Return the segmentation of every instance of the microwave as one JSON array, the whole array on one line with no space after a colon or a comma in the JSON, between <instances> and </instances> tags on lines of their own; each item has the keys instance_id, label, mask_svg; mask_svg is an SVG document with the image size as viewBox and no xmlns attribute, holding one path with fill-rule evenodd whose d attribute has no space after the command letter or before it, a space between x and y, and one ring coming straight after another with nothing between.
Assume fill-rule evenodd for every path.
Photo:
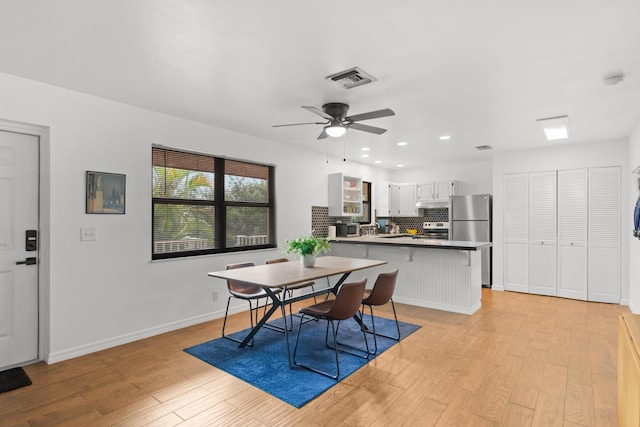
<instances>
[{"instance_id":1,"label":"microwave","mask_svg":"<svg viewBox=\"0 0 640 427\"><path fill-rule=\"evenodd\" d=\"M356 237L360 236L360 224L350 223L352 224L345 224L341 223L336 225L336 237Z\"/></svg>"}]
</instances>

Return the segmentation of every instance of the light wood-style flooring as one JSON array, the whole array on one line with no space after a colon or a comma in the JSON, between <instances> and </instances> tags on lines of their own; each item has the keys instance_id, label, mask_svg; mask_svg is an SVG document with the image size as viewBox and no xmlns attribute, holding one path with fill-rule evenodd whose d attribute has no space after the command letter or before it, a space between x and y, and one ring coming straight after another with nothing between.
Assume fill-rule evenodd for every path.
<instances>
[{"instance_id":1,"label":"light wood-style flooring","mask_svg":"<svg viewBox=\"0 0 640 427\"><path fill-rule=\"evenodd\" d=\"M40 363L25 367L34 385L0 395L0 426L111 426L203 426L208 425L303 426L431 426L611 426L615 425L616 401L617 315L629 311L627 307L483 289L482 309L470 316L397 304L399 320L420 324L422 328L301 409L297 409L183 352L185 348L220 336L222 320L217 320L51 365ZM231 330L246 328L246 312L232 316ZM390 317L390 307L375 312Z\"/></svg>"}]
</instances>

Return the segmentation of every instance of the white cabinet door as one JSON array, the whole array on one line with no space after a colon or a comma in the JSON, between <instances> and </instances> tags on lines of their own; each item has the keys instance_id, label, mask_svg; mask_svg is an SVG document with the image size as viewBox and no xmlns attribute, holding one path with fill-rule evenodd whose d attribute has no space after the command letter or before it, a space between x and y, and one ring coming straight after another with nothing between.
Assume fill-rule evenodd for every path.
<instances>
[{"instance_id":1,"label":"white cabinet door","mask_svg":"<svg viewBox=\"0 0 640 427\"><path fill-rule=\"evenodd\" d=\"M398 215L400 212L400 187L396 184L389 184L388 189L389 187L389 216Z\"/></svg>"},{"instance_id":2,"label":"white cabinet door","mask_svg":"<svg viewBox=\"0 0 640 427\"><path fill-rule=\"evenodd\" d=\"M454 181L438 181L434 184L435 186L436 200L441 201L448 201L450 196L454 195L454 189L455 185Z\"/></svg>"},{"instance_id":3,"label":"white cabinet door","mask_svg":"<svg viewBox=\"0 0 640 427\"><path fill-rule=\"evenodd\" d=\"M416 208L416 188L415 184L399 184L399 215L408 215L410 216L417 215Z\"/></svg>"},{"instance_id":4,"label":"white cabinet door","mask_svg":"<svg viewBox=\"0 0 640 427\"><path fill-rule=\"evenodd\" d=\"M557 295L556 267L557 257L556 232L557 212L556 199L556 171L529 174L529 292L532 293L553 296Z\"/></svg>"},{"instance_id":5,"label":"white cabinet door","mask_svg":"<svg viewBox=\"0 0 640 427\"><path fill-rule=\"evenodd\" d=\"M432 201L435 196L435 183L429 182L430 183L418 184L417 189L417 194L418 200L423 201Z\"/></svg>"},{"instance_id":6,"label":"white cabinet door","mask_svg":"<svg viewBox=\"0 0 640 427\"><path fill-rule=\"evenodd\" d=\"M528 184L528 174L506 174L504 178L504 285L505 290L523 292L528 292L529 280L528 266L529 256L529 207Z\"/></svg>"},{"instance_id":7,"label":"white cabinet door","mask_svg":"<svg viewBox=\"0 0 640 427\"><path fill-rule=\"evenodd\" d=\"M558 171L558 239L559 245L558 268L558 296L576 299L587 300L587 213L588 209L587 200L587 169L575 169Z\"/></svg>"},{"instance_id":8,"label":"white cabinet door","mask_svg":"<svg viewBox=\"0 0 640 427\"><path fill-rule=\"evenodd\" d=\"M589 168L589 197L588 240L588 301L620 303L620 216L621 212L620 179L621 172L619 167Z\"/></svg>"}]
</instances>

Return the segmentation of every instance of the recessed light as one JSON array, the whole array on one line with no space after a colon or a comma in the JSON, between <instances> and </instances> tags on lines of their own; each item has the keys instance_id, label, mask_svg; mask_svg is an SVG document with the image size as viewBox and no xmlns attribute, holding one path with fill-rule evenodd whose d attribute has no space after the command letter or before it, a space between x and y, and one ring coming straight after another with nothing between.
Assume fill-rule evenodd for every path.
<instances>
[{"instance_id":1,"label":"recessed light","mask_svg":"<svg viewBox=\"0 0 640 427\"><path fill-rule=\"evenodd\" d=\"M383 162L380 160L375 160L374 163L376 164L380 164Z\"/></svg>"},{"instance_id":2,"label":"recessed light","mask_svg":"<svg viewBox=\"0 0 640 427\"><path fill-rule=\"evenodd\" d=\"M399 164L398 163L397 167L401 168L405 166L403 164Z\"/></svg>"},{"instance_id":3,"label":"recessed light","mask_svg":"<svg viewBox=\"0 0 640 427\"><path fill-rule=\"evenodd\" d=\"M361 151L370 151L370 148L368 147L365 147L361 148Z\"/></svg>"},{"instance_id":4,"label":"recessed light","mask_svg":"<svg viewBox=\"0 0 640 427\"><path fill-rule=\"evenodd\" d=\"M451 138L451 136L447 135L443 135L438 138L441 140L450 140Z\"/></svg>"},{"instance_id":5,"label":"recessed light","mask_svg":"<svg viewBox=\"0 0 640 427\"><path fill-rule=\"evenodd\" d=\"M370 157L369 156L369 154L362 154L361 157L366 158Z\"/></svg>"},{"instance_id":6,"label":"recessed light","mask_svg":"<svg viewBox=\"0 0 640 427\"><path fill-rule=\"evenodd\" d=\"M406 142L398 142L397 145L400 146L405 146L409 144Z\"/></svg>"},{"instance_id":7,"label":"recessed light","mask_svg":"<svg viewBox=\"0 0 640 427\"><path fill-rule=\"evenodd\" d=\"M569 137L568 132L568 115L563 116L551 117L536 120L543 129L547 139L549 141L561 139L566 139Z\"/></svg>"}]
</instances>

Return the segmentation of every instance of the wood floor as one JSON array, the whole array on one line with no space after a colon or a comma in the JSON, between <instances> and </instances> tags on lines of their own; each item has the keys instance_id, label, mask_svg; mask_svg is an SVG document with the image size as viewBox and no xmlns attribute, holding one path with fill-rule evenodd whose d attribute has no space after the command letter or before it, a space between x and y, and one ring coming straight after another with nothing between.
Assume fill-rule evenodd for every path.
<instances>
[{"instance_id":1,"label":"wood floor","mask_svg":"<svg viewBox=\"0 0 640 427\"><path fill-rule=\"evenodd\" d=\"M108 425L129 426L279 425L410 426L450 425L461 426L615 426L617 330L617 314L628 311L627 307L483 289L482 310L471 316L462 315L397 304L400 320L420 324L422 328L301 409L297 409L183 352L184 348L221 336L221 320L198 325L48 366L42 363L25 367L34 385L0 395L0 426ZM231 330L245 328L246 314L233 315ZM390 316L388 309L376 313Z\"/></svg>"}]
</instances>

